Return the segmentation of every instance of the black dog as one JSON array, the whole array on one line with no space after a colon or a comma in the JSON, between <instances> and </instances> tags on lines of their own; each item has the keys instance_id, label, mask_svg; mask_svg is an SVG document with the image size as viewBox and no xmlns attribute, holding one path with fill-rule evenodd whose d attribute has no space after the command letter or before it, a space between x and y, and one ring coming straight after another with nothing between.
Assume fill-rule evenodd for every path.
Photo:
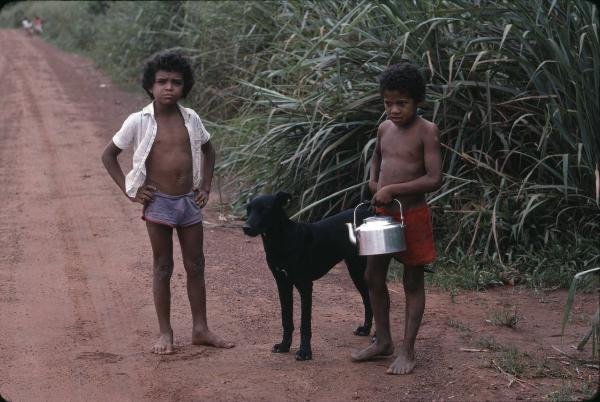
<instances>
[{"instance_id":1,"label":"black dog","mask_svg":"<svg viewBox=\"0 0 600 402\"><path fill-rule=\"evenodd\" d=\"M301 343L296 355L296 360L308 360L312 359L311 339L312 282L323 276L340 261L344 260L354 284L362 296L364 308L364 323L354 331L354 335L369 336L372 324L372 311L370 305L368 290L364 277L366 266L366 258L358 255L357 247L350 242L347 228L345 223L353 221L353 210L347 210L318 222L305 224L291 221L284 211L284 207L291 198L289 194L280 192L276 195L263 195L255 198L247 205L247 217L243 230L246 235L253 236L261 235L268 265L276 281L280 300L283 330L282 342L273 346L272 352L283 353L290 351L293 329L293 286L297 288L301 298ZM366 216L367 210L357 211L357 221L362 221Z\"/></svg>"}]
</instances>

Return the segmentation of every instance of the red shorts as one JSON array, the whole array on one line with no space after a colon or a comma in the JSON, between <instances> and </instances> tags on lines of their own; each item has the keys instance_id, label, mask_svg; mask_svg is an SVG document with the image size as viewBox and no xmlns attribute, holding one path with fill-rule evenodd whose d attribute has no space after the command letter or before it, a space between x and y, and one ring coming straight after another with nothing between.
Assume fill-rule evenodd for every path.
<instances>
[{"instance_id":1,"label":"red shorts","mask_svg":"<svg viewBox=\"0 0 600 402\"><path fill-rule=\"evenodd\" d=\"M436 254L433 239L431 214L428 206L424 206L403 211L405 227L404 229L405 233L406 250L395 254L396 257L406 266L421 266L432 263L436 258ZM396 221L401 222L400 214L392 214L388 213L382 208L375 208L376 213L385 216L391 216Z\"/></svg>"}]
</instances>

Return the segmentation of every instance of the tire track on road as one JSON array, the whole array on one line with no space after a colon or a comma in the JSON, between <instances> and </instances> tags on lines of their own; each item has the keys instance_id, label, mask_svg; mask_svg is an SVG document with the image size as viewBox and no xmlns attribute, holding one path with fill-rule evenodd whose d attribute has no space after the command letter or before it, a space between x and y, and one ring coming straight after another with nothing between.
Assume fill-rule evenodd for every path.
<instances>
[{"instance_id":1,"label":"tire track on road","mask_svg":"<svg viewBox=\"0 0 600 402\"><path fill-rule=\"evenodd\" d=\"M123 302L122 289L115 289L106 275L98 275L93 269L106 265L106 253L100 249L89 226L81 223L91 220L98 221L89 208L73 205L79 201L94 207L94 202L86 198L87 188L81 188L80 172L97 161L98 140L80 134L74 126L91 129L84 120L85 113L69 100L33 42L14 35L3 35L2 40L11 42L19 68L12 68L13 87L4 89L1 95L21 113L10 114L6 109L2 111L2 121L16 131L2 138L3 180L18 189L8 202L12 206L0 232L14 232L9 241L11 260L2 263L2 276L13 276L13 293L18 295L20 303L6 310L12 314L8 330L11 334L14 364L28 367L31 376L25 380L7 374L6 395L20 399L79 399L136 399L143 395L132 359L122 356L126 351L120 344L123 331L131 331L131 317L134 312ZM20 238L24 239L22 253L18 248ZM26 223L23 228L15 230L20 221ZM98 199L100 203L107 203L107 199ZM68 339L61 338L66 332Z\"/></svg>"}]
</instances>

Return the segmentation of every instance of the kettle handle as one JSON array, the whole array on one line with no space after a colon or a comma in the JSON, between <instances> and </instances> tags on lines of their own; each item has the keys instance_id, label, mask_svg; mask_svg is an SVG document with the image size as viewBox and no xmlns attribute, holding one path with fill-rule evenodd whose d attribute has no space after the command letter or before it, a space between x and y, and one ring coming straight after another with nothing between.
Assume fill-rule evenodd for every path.
<instances>
[{"instance_id":1,"label":"kettle handle","mask_svg":"<svg viewBox=\"0 0 600 402\"><path fill-rule=\"evenodd\" d=\"M401 202L397 199L392 199L398 203L400 211L401 223L402 226L405 226L403 214L403 210Z\"/></svg>"},{"instance_id":2,"label":"kettle handle","mask_svg":"<svg viewBox=\"0 0 600 402\"><path fill-rule=\"evenodd\" d=\"M392 201L396 201L398 203L400 212L400 222L403 227L406 226L404 222L403 212L403 208L401 202L397 199L394 198Z\"/></svg>"},{"instance_id":3,"label":"kettle handle","mask_svg":"<svg viewBox=\"0 0 600 402\"><path fill-rule=\"evenodd\" d=\"M355 230L357 226L356 223L356 210L362 205L370 205L370 201L364 201L360 203L355 207L354 211L353 220L354 228ZM403 210L401 202L397 199L394 198L393 201L395 201L398 203L400 211L401 223L402 226L405 226L403 214Z\"/></svg>"},{"instance_id":4,"label":"kettle handle","mask_svg":"<svg viewBox=\"0 0 600 402\"><path fill-rule=\"evenodd\" d=\"M364 201L360 203L355 207L354 211L353 220L354 228L355 230L357 226L356 223L356 210L362 205L370 205L370 201Z\"/></svg>"}]
</instances>

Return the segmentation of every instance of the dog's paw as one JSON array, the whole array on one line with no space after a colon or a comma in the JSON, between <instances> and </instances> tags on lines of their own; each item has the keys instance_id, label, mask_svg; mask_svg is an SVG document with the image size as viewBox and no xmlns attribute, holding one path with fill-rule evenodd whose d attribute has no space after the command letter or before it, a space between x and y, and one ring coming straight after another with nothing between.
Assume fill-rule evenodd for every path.
<instances>
[{"instance_id":1,"label":"dog's paw","mask_svg":"<svg viewBox=\"0 0 600 402\"><path fill-rule=\"evenodd\" d=\"M353 331L353 333L354 335L359 336L369 336L371 328L370 327L360 326Z\"/></svg>"},{"instance_id":2,"label":"dog's paw","mask_svg":"<svg viewBox=\"0 0 600 402\"><path fill-rule=\"evenodd\" d=\"M301 361L312 360L312 352L310 348L301 348L295 353L295 358L297 361Z\"/></svg>"},{"instance_id":3,"label":"dog's paw","mask_svg":"<svg viewBox=\"0 0 600 402\"><path fill-rule=\"evenodd\" d=\"M286 343L278 343L280 344L276 344L273 346L271 351L274 353L285 353L289 352L290 348L290 344Z\"/></svg>"}]
</instances>

